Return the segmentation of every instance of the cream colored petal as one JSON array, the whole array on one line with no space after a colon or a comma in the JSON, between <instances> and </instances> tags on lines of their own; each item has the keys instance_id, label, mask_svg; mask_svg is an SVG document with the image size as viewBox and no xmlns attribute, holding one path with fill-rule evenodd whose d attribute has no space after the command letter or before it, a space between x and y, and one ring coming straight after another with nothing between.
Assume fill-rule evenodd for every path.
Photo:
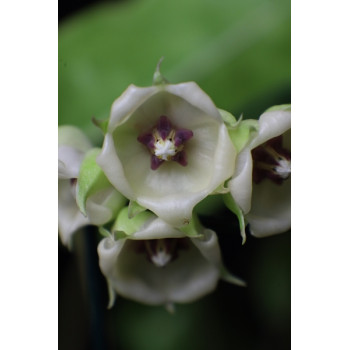
<instances>
[{"instance_id":1,"label":"cream colored petal","mask_svg":"<svg viewBox=\"0 0 350 350\"><path fill-rule=\"evenodd\" d=\"M84 152L72 147L63 145L58 147L58 179L64 179L77 178L79 173L80 166L84 157Z\"/></svg>"},{"instance_id":2,"label":"cream colored petal","mask_svg":"<svg viewBox=\"0 0 350 350\"><path fill-rule=\"evenodd\" d=\"M130 299L146 304L157 305L175 302L180 303L190 302L214 290L217 284L219 277L219 270L207 261L196 247L192 244L186 249L180 250L177 258L162 268L157 267L148 260L145 254L138 252L135 245L135 241L127 240L126 243L118 241L113 244L109 243L105 238L99 245L98 250L101 269L116 290L118 294ZM123 249L119 248L123 245Z\"/></svg>"},{"instance_id":3,"label":"cream colored petal","mask_svg":"<svg viewBox=\"0 0 350 350\"><path fill-rule=\"evenodd\" d=\"M252 140L250 144L250 148L252 149L262 144L268 140L272 138L276 137L284 133L291 128L291 111L269 111L271 112L266 112L260 116L259 121L259 129L258 136Z\"/></svg>"},{"instance_id":4,"label":"cream colored petal","mask_svg":"<svg viewBox=\"0 0 350 350\"><path fill-rule=\"evenodd\" d=\"M148 185L154 180L153 184L147 187L153 189L152 193L140 193L137 197L138 203L151 210L168 223L175 226L183 226L192 216L192 211L194 206L217 188L222 183L227 179L232 176L234 170L235 156L235 151L231 142L228 136L226 128L223 124L219 129L218 134L218 140L211 164L207 164L207 167L197 169L193 164L188 163L187 168L198 172L198 177L194 173L186 179L186 175L190 173L189 170L180 168L178 172L172 171L170 166L178 168L178 164L169 164L162 165L163 169L156 174L149 173L150 175L146 177L145 181Z\"/></svg>"},{"instance_id":5,"label":"cream colored petal","mask_svg":"<svg viewBox=\"0 0 350 350\"><path fill-rule=\"evenodd\" d=\"M63 125L58 127L58 144L59 146L63 145L71 147L75 149L84 153L92 147L92 146L89 140L85 134L78 128L70 125Z\"/></svg>"},{"instance_id":6,"label":"cream colored petal","mask_svg":"<svg viewBox=\"0 0 350 350\"><path fill-rule=\"evenodd\" d=\"M131 114L142 104L153 95L159 92L159 88L154 86L142 88L134 85L130 85L118 99L114 101L113 106L112 104L110 119L108 127L108 132L113 132L116 127L126 121Z\"/></svg>"},{"instance_id":7,"label":"cream colored petal","mask_svg":"<svg viewBox=\"0 0 350 350\"><path fill-rule=\"evenodd\" d=\"M148 88L139 88L132 86L113 104L109 130L106 136L102 151L97 160L111 183L125 196L148 208L169 223L176 226L183 225L191 218L193 207L233 174L235 158L235 151L225 126L218 111L208 96L194 83L182 84ZM188 161L188 165L184 167L174 162L164 163L155 171L151 170L150 163L150 154L146 147L137 141L137 137L143 132L149 132L156 123L161 115L166 115L176 127L192 129L194 137L186 143L185 149ZM130 112L127 108L133 101L135 105Z\"/></svg>"},{"instance_id":8,"label":"cream colored petal","mask_svg":"<svg viewBox=\"0 0 350 350\"><path fill-rule=\"evenodd\" d=\"M117 210L122 208L126 204L126 200L112 187L99 191L93 195L88 198L86 204L86 212L91 224L99 226L104 224L108 222L113 219L113 216Z\"/></svg>"},{"instance_id":9,"label":"cream colored petal","mask_svg":"<svg viewBox=\"0 0 350 350\"><path fill-rule=\"evenodd\" d=\"M246 217L246 218L250 225L251 232L254 236L261 237L285 232L290 229L291 225L291 179L284 181L282 185L277 185L268 179L264 179L261 183L253 185L253 190L252 205L250 213Z\"/></svg>"},{"instance_id":10,"label":"cream colored petal","mask_svg":"<svg viewBox=\"0 0 350 350\"><path fill-rule=\"evenodd\" d=\"M121 251L126 241L127 240L123 239L116 241L108 237L103 239L98 245L99 263L101 270L108 280L112 281L119 277L116 273L116 267L119 257Z\"/></svg>"},{"instance_id":11,"label":"cream colored petal","mask_svg":"<svg viewBox=\"0 0 350 350\"><path fill-rule=\"evenodd\" d=\"M216 236L215 232L209 229L203 229L202 233L204 237L196 238L191 238L192 242L199 250L204 257L209 261L218 267L220 267L222 263L220 249L218 242L217 236Z\"/></svg>"},{"instance_id":12,"label":"cream colored petal","mask_svg":"<svg viewBox=\"0 0 350 350\"><path fill-rule=\"evenodd\" d=\"M64 245L69 245L72 235L76 231L80 228L84 226L89 224L88 218L84 216L79 210L72 192L70 182L69 180L62 180L58 182L58 230L61 240Z\"/></svg>"},{"instance_id":13,"label":"cream colored petal","mask_svg":"<svg viewBox=\"0 0 350 350\"><path fill-rule=\"evenodd\" d=\"M219 121L223 121L218 110L215 106L213 102L209 97L196 83L192 82L183 83L174 85L166 85L165 90L184 99L194 106L198 108Z\"/></svg>"},{"instance_id":14,"label":"cream colored petal","mask_svg":"<svg viewBox=\"0 0 350 350\"><path fill-rule=\"evenodd\" d=\"M252 162L251 152L249 148L245 148L238 154L236 164L234 175L229 182L228 186L231 194L237 205L240 207L244 214L248 213L251 207L252 185L252 178L253 160Z\"/></svg>"},{"instance_id":15,"label":"cream colored petal","mask_svg":"<svg viewBox=\"0 0 350 350\"><path fill-rule=\"evenodd\" d=\"M138 232L136 232L132 235L132 239L137 240L157 239L168 238L180 238L184 237L184 233L177 229L167 224L167 223L155 216L148 221L142 226Z\"/></svg>"},{"instance_id":16,"label":"cream colored petal","mask_svg":"<svg viewBox=\"0 0 350 350\"><path fill-rule=\"evenodd\" d=\"M97 164L100 166L111 183L119 192L129 199L134 200L135 196L133 192L125 175L123 167L117 155L112 135L107 133L105 137L103 146L102 150L100 154L96 159Z\"/></svg>"}]
</instances>

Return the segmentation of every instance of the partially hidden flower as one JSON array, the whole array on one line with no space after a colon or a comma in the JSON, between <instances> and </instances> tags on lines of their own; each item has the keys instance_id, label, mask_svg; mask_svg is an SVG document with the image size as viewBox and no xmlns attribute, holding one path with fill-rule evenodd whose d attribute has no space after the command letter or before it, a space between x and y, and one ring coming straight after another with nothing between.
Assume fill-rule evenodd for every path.
<instances>
[{"instance_id":1,"label":"partially hidden flower","mask_svg":"<svg viewBox=\"0 0 350 350\"><path fill-rule=\"evenodd\" d=\"M191 302L213 291L216 287L220 277L239 285L245 285L241 280L227 273L222 264L220 250L215 232L202 226L197 223L196 235L189 236L180 230L171 226L150 212L142 212L130 220L127 217L127 207L121 211L110 236L105 238L99 243L98 250L100 267L108 282L110 289L111 298L109 307L113 305L115 293L138 302L151 305L171 305L175 303L186 303Z\"/></svg>"},{"instance_id":2,"label":"partially hidden flower","mask_svg":"<svg viewBox=\"0 0 350 350\"><path fill-rule=\"evenodd\" d=\"M291 223L291 152L291 114L289 105L274 106L261 115L259 119L258 133L251 140L240 152L237 157L235 174L228 184L232 197L243 213L249 225L251 234L258 237L262 237L284 232L290 229Z\"/></svg>"},{"instance_id":3,"label":"partially hidden flower","mask_svg":"<svg viewBox=\"0 0 350 350\"><path fill-rule=\"evenodd\" d=\"M75 231L89 223L88 218L82 214L78 208L75 198L76 182L79 174L80 166L86 153L92 146L87 137L76 127L66 125L58 127L58 230L62 243L69 246L71 242L71 236Z\"/></svg>"},{"instance_id":4,"label":"partially hidden flower","mask_svg":"<svg viewBox=\"0 0 350 350\"><path fill-rule=\"evenodd\" d=\"M102 173L95 161L96 156L99 150L93 149L91 144L86 136L76 127L66 125L58 127L58 134L58 229L61 240L64 245L71 246L72 234L81 228L89 224L101 225L113 219L116 214L125 203L124 197L111 186L103 174L101 176L98 172ZM77 203L77 193L79 198L81 203Z\"/></svg>"},{"instance_id":5,"label":"partially hidden flower","mask_svg":"<svg viewBox=\"0 0 350 350\"><path fill-rule=\"evenodd\" d=\"M209 97L192 81L175 85L162 83L154 86L141 88L131 85L113 104L101 154L96 160L113 186L127 198L152 211L163 220L173 226L182 226L190 221L193 207L233 175L236 153L219 111Z\"/></svg>"}]
</instances>

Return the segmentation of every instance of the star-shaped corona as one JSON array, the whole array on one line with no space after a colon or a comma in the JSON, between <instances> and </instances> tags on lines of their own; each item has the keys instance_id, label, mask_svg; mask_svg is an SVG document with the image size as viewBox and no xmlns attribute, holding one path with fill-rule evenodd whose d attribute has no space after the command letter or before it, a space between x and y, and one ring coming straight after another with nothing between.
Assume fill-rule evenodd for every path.
<instances>
[{"instance_id":1,"label":"star-shaped corona","mask_svg":"<svg viewBox=\"0 0 350 350\"><path fill-rule=\"evenodd\" d=\"M159 166L168 161L174 161L183 166L187 166L186 154L184 148L186 142L193 137L193 133L191 130L178 128L173 127L168 117L163 115L159 119L157 125L149 132L144 133L138 136L138 141L145 145L148 149L151 155L151 169L155 170L159 168Z\"/></svg>"}]
</instances>

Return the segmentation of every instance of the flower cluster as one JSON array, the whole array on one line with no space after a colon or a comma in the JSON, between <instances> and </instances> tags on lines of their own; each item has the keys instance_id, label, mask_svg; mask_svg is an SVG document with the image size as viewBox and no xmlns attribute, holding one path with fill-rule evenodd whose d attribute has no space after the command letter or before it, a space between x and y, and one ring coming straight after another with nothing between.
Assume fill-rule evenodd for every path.
<instances>
[{"instance_id":1,"label":"flower cluster","mask_svg":"<svg viewBox=\"0 0 350 350\"><path fill-rule=\"evenodd\" d=\"M195 206L213 194L220 194L228 208L238 217L242 238L246 241L246 228L254 236L261 237L284 232L290 229L290 174L291 170L290 137L291 120L290 105L275 106L263 113L259 119L236 120L230 113L217 108L207 94L194 83L168 84L157 70L152 87L131 86L113 103L108 121L95 121L105 135L102 148L94 148L80 130L71 126L59 126L59 233L63 244L71 246L73 233L85 225L96 225L104 237L98 245L100 267L108 283L112 305L116 293L142 303L154 305L191 302L213 291L221 279L243 286L244 282L228 272L223 263L216 233L202 225Z\"/></svg>"}]
</instances>

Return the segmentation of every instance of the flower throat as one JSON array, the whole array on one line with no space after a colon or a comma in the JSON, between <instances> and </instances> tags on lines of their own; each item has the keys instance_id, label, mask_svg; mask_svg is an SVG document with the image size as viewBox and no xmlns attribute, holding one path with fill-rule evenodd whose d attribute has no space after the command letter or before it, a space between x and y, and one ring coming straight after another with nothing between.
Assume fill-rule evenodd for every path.
<instances>
[{"instance_id":1,"label":"flower throat","mask_svg":"<svg viewBox=\"0 0 350 350\"><path fill-rule=\"evenodd\" d=\"M291 155L289 150L283 148L282 143L282 135L269 140L252 151L253 163L253 181L257 183L261 182L265 177L277 184L282 184L284 180L288 179L291 173Z\"/></svg>"},{"instance_id":2,"label":"flower throat","mask_svg":"<svg viewBox=\"0 0 350 350\"><path fill-rule=\"evenodd\" d=\"M154 128L150 131L139 135L137 139L138 141L147 147L151 155L151 169L154 170L158 169L164 162L174 161L183 166L187 166L186 154L184 148L186 142L193 137L193 133L191 130L180 128L175 128L166 116L161 116Z\"/></svg>"}]
</instances>

